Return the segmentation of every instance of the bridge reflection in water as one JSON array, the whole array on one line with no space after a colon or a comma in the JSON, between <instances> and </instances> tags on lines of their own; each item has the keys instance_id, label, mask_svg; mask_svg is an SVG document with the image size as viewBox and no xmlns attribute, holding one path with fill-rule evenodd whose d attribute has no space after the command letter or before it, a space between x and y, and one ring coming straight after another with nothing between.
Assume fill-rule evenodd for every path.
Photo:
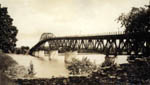
<instances>
[{"instance_id":1,"label":"bridge reflection in water","mask_svg":"<svg viewBox=\"0 0 150 85\"><path fill-rule=\"evenodd\" d=\"M50 33L46 33L42 34L40 41L33 47L31 49L29 52L29 54L35 56L36 52L44 51L44 54L51 54L50 51L54 50L58 50L58 52L62 53L70 51L77 51L80 53L92 53L94 52L103 54L108 55L115 55L113 56L122 55L144 55L149 53L147 49L149 49L150 47L150 33L148 32L144 33L140 32L132 33L125 34L124 32L121 32L117 33L109 33L105 35L95 35L77 36L60 36L56 37L52 34Z\"/></svg>"}]
</instances>

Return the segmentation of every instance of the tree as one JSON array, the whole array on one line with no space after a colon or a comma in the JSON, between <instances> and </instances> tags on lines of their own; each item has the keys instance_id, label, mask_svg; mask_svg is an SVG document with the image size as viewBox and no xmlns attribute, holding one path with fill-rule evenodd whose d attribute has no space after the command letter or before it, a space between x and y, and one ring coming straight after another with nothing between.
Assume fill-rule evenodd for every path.
<instances>
[{"instance_id":1,"label":"tree","mask_svg":"<svg viewBox=\"0 0 150 85\"><path fill-rule=\"evenodd\" d=\"M142 35L146 33L147 35L150 31L150 5L147 6L138 8L134 7L131 10L128 14L126 14L122 13L121 16L118 17L118 22L120 22L123 28L124 26L125 28L125 32L126 34L130 33L134 34L133 33L135 34L140 33L141 35L142 38L135 37L131 40L130 41L130 45L129 43L130 50L136 54L139 54L140 52L144 54L144 57L148 57L149 55L149 51L148 51L150 48L150 43L148 39L143 40L145 39L142 36Z\"/></svg>"},{"instance_id":2,"label":"tree","mask_svg":"<svg viewBox=\"0 0 150 85\"><path fill-rule=\"evenodd\" d=\"M150 6L146 7L141 7L139 8L133 7L129 13L127 14L122 13L121 16L118 17L118 22L121 22L122 28L124 25L125 29L125 32L128 33L143 32L150 32Z\"/></svg>"},{"instance_id":3,"label":"tree","mask_svg":"<svg viewBox=\"0 0 150 85\"><path fill-rule=\"evenodd\" d=\"M136 55L132 54L128 57L128 63L129 61L128 67L124 68L127 70L128 81L131 82L145 83L145 82L150 80L150 74L149 76L150 70L149 72L150 67L150 63L149 59L150 55L150 39L142 36L143 34L146 35L150 33L150 5L147 6L138 8L134 7L131 10L128 14L121 14L123 15L119 16L118 21L121 22L122 28L124 25L125 29L125 33L128 34L128 33L135 34L142 34L141 36L132 38L129 42L129 47L131 48L130 50L134 51ZM140 55L140 51L142 54L144 55Z\"/></svg>"},{"instance_id":4,"label":"tree","mask_svg":"<svg viewBox=\"0 0 150 85\"><path fill-rule=\"evenodd\" d=\"M6 53L11 52L13 52L14 48L16 45L16 40L17 42L16 36L18 32L18 31L15 26L12 25L12 23L13 19L8 15L7 8L5 7L1 7L1 4L0 7L0 49L4 50L2 51L4 52L8 52Z\"/></svg>"}]
</instances>

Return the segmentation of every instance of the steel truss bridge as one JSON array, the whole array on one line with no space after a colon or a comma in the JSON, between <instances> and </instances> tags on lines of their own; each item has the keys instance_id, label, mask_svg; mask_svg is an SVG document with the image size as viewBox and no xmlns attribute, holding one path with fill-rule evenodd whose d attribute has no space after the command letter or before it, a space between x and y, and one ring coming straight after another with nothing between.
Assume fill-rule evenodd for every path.
<instances>
[{"instance_id":1,"label":"steel truss bridge","mask_svg":"<svg viewBox=\"0 0 150 85\"><path fill-rule=\"evenodd\" d=\"M34 56L35 54L35 52L42 51L46 52L45 53L52 50L57 50L60 52L72 51L85 52L92 52L101 53L107 55L132 55L130 54L137 55L150 55L150 32L146 32L128 33L129 34L125 33L121 32L122 33L111 33L104 35L92 35L80 36L62 36L56 37L51 33L43 33L39 42L34 46L30 49L29 54Z\"/></svg>"}]
</instances>

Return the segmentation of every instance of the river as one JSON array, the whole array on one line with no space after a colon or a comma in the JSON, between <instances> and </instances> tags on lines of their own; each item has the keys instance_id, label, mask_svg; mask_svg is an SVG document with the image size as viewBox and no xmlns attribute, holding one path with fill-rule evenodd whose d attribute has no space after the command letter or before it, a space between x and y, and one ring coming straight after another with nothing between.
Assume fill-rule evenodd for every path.
<instances>
[{"instance_id":1,"label":"river","mask_svg":"<svg viewBox=\"0 0 150 85\"><path fill-rule=\"evenodd\" d=\"M13 59L20 65L22 65L26 67L29 67L31 62L32 62L34 66L34 70L36 74L35 76L39 78L49 78L53 76L58 77L65 76L66 78L69 74L69 71L66 69L64 61L65 57L63 54L59 54L51 56L51 60L50 60L45 56L43 56L39 58L28 55L23 55L11 54L7 54L11 56L12 56ZM77 57L75 58L82 59L84 57L86 57L97 64L101 64L104 60L104 55L100 54L79 54L75 56ZM128 58L125 56L118 56L115 61L117 61L115 62L119 64L123 63L127 63L126 59Z\"/></svg>"}]
</instances>

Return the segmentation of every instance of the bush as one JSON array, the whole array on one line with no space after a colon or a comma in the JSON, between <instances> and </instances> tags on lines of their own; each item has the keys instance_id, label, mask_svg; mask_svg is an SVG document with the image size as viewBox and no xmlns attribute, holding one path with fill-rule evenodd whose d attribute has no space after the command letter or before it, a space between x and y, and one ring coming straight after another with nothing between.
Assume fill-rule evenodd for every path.
<instances>
[{"instance_id":1,"label":"bush","mask_svg":"<svg viewBox=\"0 0 150 85\"><path fill-rule=\"evenodd\" d=\"M9 69L5 70L5 74L10 77L13 78L33 78L35 74L33 65L34 64L30 63L30 66L27 68L23 66L19 65L14 65L7 68Z\"/></svg>"},{"instance_id":2,"label":"bush","mask_svg":"<svg viewBox=\"0 0 150 85\"><path fill-rule=\"evenodd\" d=\"M27 76L28 74L28 73L27 69L23 66L18 65L14 65L14 66L9 67L5 72L6 75L11 78L22 78Z\"/></svg>"},{"instance_id":3,"label":"bush","mask_svg":"<svg viewBox=\"0 0 150 85\"><path fill-rule=\"evenodd\" d=\"M80 60L73 58L71 63L70 61L70 63L67 67L67 68L70 72L71 75L87 75L91 73L96 70L97 70L97 65L89 60L86 56L85 58L82 58L82 60Z\"/></svg>"},{"instance_id":4,"label":"bush","mask_svg":"<svg viewBox=\"0 0 150 85\"><path fill-rule=\"evenodd\" d=\"M34 73L34 74L29 74L29 70L23 66L19 65L18 64L13 58L3 53L0 53L0 72L1 72L9 77L13 78L26 77L33 77L35 75L33 68L33 65L32 68L32 73Z\"/></svg>"},{"instance_id":5,"label":"bush","mask_svg":"<svg viewBox=\"0 0 150 85\"><path fill-rule=\"evenodd\" d=\"M1 53L0 54L0 70L3 71L4 71L9 67L17 64L18 63L9 56L5 54Z\"/></svg>"}]
</instances>

